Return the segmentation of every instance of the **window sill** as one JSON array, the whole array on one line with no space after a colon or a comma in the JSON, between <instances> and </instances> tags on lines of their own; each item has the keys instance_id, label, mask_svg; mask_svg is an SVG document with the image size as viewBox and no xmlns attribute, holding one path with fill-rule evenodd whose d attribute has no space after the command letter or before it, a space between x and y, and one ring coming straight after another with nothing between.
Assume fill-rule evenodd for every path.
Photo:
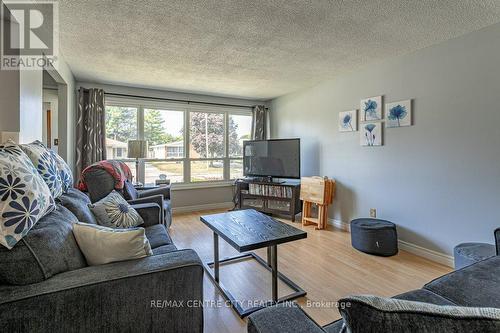
<instances>
[{"instance_id":1,"label":"window sill","mask_svg":"<svg viewBox=\"0 0 500 333\"><path fill-rule=\"evenodd\" d=\"M173 191L182 190L190 190L197 189L212 188L225 187L229 187L234 185L234 181L219 181L215 182L211 182L189 183L173 183L171 187L172 192Z\"/></svg>"}]
</instances>

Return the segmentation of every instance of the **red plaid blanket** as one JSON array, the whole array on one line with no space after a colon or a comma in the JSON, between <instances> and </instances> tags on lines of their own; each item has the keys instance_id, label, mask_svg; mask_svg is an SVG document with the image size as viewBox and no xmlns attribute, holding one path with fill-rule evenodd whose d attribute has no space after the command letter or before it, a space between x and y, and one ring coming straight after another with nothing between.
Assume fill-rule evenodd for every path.
<instances>
[{"instance_id":1,"label":"red plaid blanket","mask_svg":"<svg viewBox=\"0 0 500 333\"><path fill-rule=\"evenodd\" d=\"M113 160L105 160L103 161L97 162L87 167L82 171L78 185L78 189L82 191L87 191L87 187L85 183L85 174L91 170L96 169L102 169L106 171L114 178L115 182L115 190L123 190L124 186L126 180L132 181L132 174L130 169L124 162Z\"/></svg>"}]
</instances>

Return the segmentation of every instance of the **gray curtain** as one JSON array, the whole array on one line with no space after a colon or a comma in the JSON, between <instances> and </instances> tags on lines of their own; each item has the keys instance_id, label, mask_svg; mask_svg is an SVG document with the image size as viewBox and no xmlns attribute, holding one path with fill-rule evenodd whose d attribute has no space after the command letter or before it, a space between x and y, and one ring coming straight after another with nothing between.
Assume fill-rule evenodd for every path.
<instances>
[{"instance_id":1,"label":"gray curtain","mask_svg":"<svg viewBox=\"0 0 500 333\"><path fill-rule=\"evenodd\" d=\"M76 175L75 179L79 179L82 170L86 167L96 162L106 159L105 138L105 120L104 91L101 89L89 89L79 88L78 93L77 120L76 125Z\"/></svg>"},{"instance_id":2,"label":"gray curtain","mask_svg":"<svg viewBox=\"0 0 500 333\"><path fill-rule=\"evenodd\" d=\"M263 140L268 139L269 133L269 120L268 109L263 105L257 105L253 107L252 136L252 140Z\"/></svg>"}]
</instances>

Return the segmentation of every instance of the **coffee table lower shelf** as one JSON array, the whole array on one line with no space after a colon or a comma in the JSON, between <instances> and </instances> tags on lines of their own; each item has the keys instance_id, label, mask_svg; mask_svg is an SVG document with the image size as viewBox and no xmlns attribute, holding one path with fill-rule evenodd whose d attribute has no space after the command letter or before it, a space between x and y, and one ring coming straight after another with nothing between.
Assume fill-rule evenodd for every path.
<instances>
[{"instance_id":1,"label":"coffee table lower shelf","mask_svg":"<svg viewBox=\"0 0 500 333\"><path fill-rule=\"evenodd\" d=\"M228 301L241 318L243 318L258 310L271 305L293 300L306 295L305 291L283 274L277 270L277 251L276 245L268 248L268 260L267 262L255 253L251 252L218 260L217 256L214 262L204 263L204 267L210 278ZM240 260L246 258L252 258L272 273L272 288L273 300L266 301L262 301L263 306L252 307L245 309L241 306L242 302L237 300L224 285L220 282L219 275L219 267L220 263L226 263L232 261ZM278 298L278 292L277 282L278 278L295 292L294 293Z\"/></svg>"}]
</instances>

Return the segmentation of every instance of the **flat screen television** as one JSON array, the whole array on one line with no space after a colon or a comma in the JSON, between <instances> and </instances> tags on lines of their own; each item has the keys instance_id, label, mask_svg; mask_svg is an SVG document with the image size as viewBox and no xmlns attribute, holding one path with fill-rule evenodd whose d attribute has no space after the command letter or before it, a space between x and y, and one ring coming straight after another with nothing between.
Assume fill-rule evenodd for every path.
<instances>
[{"instance_id":1,"label":"flat screen television","mask_svg":"<svg viewBox=\"0 0 500 333\"><path fill-rule=\"evenodd\" d=\"M243 174L248 177L269 177L297 179L300 178L300 139L273 139L271 140L255 140L243 142Z\"/></svg>"}]
</instances>

